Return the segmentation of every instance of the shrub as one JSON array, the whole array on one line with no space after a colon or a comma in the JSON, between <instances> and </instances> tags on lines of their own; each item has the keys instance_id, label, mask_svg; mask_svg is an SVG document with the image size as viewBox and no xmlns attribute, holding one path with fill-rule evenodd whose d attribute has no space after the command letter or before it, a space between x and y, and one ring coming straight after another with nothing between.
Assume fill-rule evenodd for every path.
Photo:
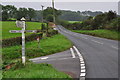
<instances>
[{"instance_id":1,"label":"shrub","mask_svg":"<svg viewBox=\"0 0 120 80\"><path fill-rule=\"evenodd\" d=\"M14 37L16 38L3 39L2 42L2 47L12 46L17 45L21 45L22 43L22 38L20 37ZM39 35L37 34L33 34L26 36L26 37L25 41L28 42L35 40ZM42 32L40 36L42 37Z\"/></svg>"}]
</instances>

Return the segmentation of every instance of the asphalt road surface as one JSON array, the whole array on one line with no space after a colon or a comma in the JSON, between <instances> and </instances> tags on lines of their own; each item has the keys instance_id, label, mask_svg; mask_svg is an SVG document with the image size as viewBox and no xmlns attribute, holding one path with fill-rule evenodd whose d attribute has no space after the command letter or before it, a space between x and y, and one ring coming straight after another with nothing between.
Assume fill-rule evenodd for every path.
<instances>
[{"instance_id":1,"label":"asphalt road surface","mask_svg":"<svg viewBox=\"0 0 120 80\"><path fill-rule=\"evenodd\" d=\"M73 57L70 50L66 50L68 51L65 51L54 54L46 56L36 58L32 59L29 59L32 61L36 63L43 63L52 64L52 66L58 70L68 74L74 78L78 80L79 80L80 76L80 68L81 70L80 65L80 61L78 56L77 53L74 52L75 57L73 59Z\"/></svg>"},{"instance_id":2,"label":"asphalt road surface","mask_svg":"<svg viewBox=\"0 0 120 80\"><path fill-rule=\"evenodd\" d=\"M101 79L102 80L106 79L109 80L113 79L114 80L114 78L118 78L118 41L112 40L96 37L91 36L77 33L73 32L70 31L59 25L57 27L60 33L64 35L74 43L74 44L79 50L82 54L85 60L86 68L86 78L90 78L94 80L94 79L97 80Z\"/></svg>"}]
</instances>

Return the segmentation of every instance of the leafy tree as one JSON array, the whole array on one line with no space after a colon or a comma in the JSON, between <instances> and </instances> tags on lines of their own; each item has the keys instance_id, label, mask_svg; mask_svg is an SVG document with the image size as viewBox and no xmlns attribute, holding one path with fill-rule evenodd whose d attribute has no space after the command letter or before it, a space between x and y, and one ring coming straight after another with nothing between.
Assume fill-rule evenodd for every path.
<instances>
[{"instance_id":1,"label":"leafy tree","mask_svg":"<svg viewBox=\"0 0 120 80\"><path fill-rule=\"evenodd\" d=\"M54 14L56 18L60 15L61 15L61 11L60 11L56 9L51 8L53 7L46 7L48 8L43 11L43 16L45 20L46 18L46 20L51 18L52 19L51 16L52 18L53 13L53 9L54 10ZM49 21L53 21L54 20L51 20Z\"/></svg>"},{"instance_id":2,"label":"leafy tree","mask_svg":"<svg viewBox=\"0 0 120 80\"><path fill-rule=\"evenodd\" d=\"M19 19L21 19L23 17L27 17L28 12L27 8L19 8L17 12L16 18Z\"/></svg>"},{"instance_id":3,"label":"leafy tree","mask_svg":"<svg viewBox=\"0 0 120 80\"><path fill-rule=\"evenodd\" d=\"M117 16L116 12L110 11L107 13L106 14L105 21L110 21L115 18L117 17Z\"/></svg>"},{"instance_id":4,"label":"leafy tree","mask_svg":"<svg viewBox=\"0 0 120 80\"><path fill-rule=\"evenodd\" d=\"M3 18L1 19L6 20L10 18L15 18L16 13L17 9L17 8L11 5L5 5L7 6L2 6L2 14Z\"/></svg>"},{"instance_id":5,"label":"leafy tree","mask_svg":"<svg viewBox=\"0 0 120 80\"><path fill-rule=\"evenodd\" d=\"M36 14L34 9L32 8L28 8L28 15L30 22L31 20L31 19L35 17Z\"/></svg>"},{"instance_id":6,"label":"leafy tree","mask_svg":"<svg viewBox=\"0 0 120 80\"><path fill-rule=\"evenodd\" d=\"M4 21L8 19L9 17L7 11L3 11L5 12L2 12L2 20Z\"/></svg>"},{"instance_id":7,"label":"leafy tree","mask_svg":"<svg viewBox=\"0 0 120 80\"><path fill-rule=\"evenodd\" d=\"M53 22L53 15L51 14L49 14L46 18L47 21L52 22Z\"/></svg>"}]
</instances>

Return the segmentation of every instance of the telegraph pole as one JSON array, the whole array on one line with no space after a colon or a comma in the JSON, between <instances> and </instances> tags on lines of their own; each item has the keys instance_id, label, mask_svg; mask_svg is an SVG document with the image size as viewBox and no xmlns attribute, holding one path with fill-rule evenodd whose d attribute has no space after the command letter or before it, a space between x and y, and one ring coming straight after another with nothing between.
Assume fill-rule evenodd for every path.
<instances>
[{"instance_id":1,"label":"telegraph pole","mask_svg":"<svg viewBox=\"0 0 120 80\"><path fill-rule=\"evenodd\" d=\"M44 6L42 5L41 4L42 10L42 25L43 23L43 10Z\"/></svg>"},{"instance_id":2,"label":"telegraph pole","mask_svg":"<svg viewBox=\"0 0 120 80\"><path fill-rule=\"evenodd\" d=\"M52 4L53 10L53 21L55 24L55 11L54 4L54 0L52 0Z\"/></svg>"}]
</instances>

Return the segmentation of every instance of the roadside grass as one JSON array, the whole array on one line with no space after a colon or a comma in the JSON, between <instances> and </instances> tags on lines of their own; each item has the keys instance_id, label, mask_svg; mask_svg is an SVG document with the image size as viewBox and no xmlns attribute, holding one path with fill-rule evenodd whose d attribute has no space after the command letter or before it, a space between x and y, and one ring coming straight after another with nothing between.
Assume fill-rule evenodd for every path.
<instances>
[{"instance_id":1,"label":"roadside grass","mask_svg":"<svg viewBox=\"0 0 120 80\"><path fill-rule=\"evenodd\" d=\"M27 62L26 66L24 68L23 65L17 62L21 61L21 51L22 53L21 45L17 45L15 46L11 46L2 48L2 50L3 68L5 68L5 66L11 63L15 63L19 65L11 68L12 69L7 70L3 70L3 78L34 78L72 78L66 74L62 72L60 72L53 68L51 65L47 64L35 64L27 61ZM48 55L59 52L69 49L72 45L72 43L64 36L60 34L58 34L51 37L47 37L43 39L40 40L40 49L38 46L38 42L36 41L27 42L26 45L26 57L28 61L29 58L33 58ZM20 34L18 33L9 33L9 30L21 30L21 28L17 28L15 25L15 22L2 22L2 38L4 39L16 37L21 36L21 32ZM41 24L37 22L27 22L27 29L32 30L40 29ZM31 33L26 33L27 35ZM64 79L67 80L69 79ZM1 75L0 77L1 79Z\"/></svg>"},{"instance_id":2,"label":"roadside grass","mask_svg":"<svg viewBox=\"0 0 120 80\"><path fill-rule=\"evenodd\" d=\"M56 80L54 78L67 78L64 80L69 80L67 79L71 80L71 77L68 75L62 72L60 72L55 69L49 64L36 64L29 62L26 64L27 65L23 67L23 64L22 67L16 68L18 69L13 68L7 71L4 71L3 73L3 80L4 80L4 78L33 78L31 79L36 78L37 79L38 78L42 78L43 79L48 78L46 79L53 78L53 79L50 80ZM21 66L19 65L21 64L17 65L17 66Z\"/></svg>"},{"instance_id":3,"label":"roadside grass","mask_svg":"<svg viewBox=\"0 0 120 80\"><path fill-rule=\"evenodd\" d=\"M72 24L75 23L82 23L82 21L67 21Z\"/></svg>"},{"instance_id":4,"label":"roadside grass","mask_svg":"<svg viewBox=\"0 0 120 80\"><path fill-rule=\"evenodd\" d=\"M22 63L21 65L21 46L9 46L11 47L6 47L2 49L3 53L2 54L3 62L4 66L10 63L17 63L17 66L13 67L9 70L5 71L4 69L3 74L3 78L45 78L50 80L49 78L51 78L51 80L56 80L59 78L65 78L65 80L71 80L72 78L68 75L62 72L58 71L51 66L52 65L46 64L38 64L32 63L27 61L27 63L25 67L23 67ZM60 34L59 34L40 40L40 48L38 48L38 44L37 41L34 41L26 43L26 54L27 60L30 58L38 57L52 54L54 53L63 51L71 47L72 45L72 44L68 39L67 41L66 37ZM20 63L18 63L19 61Z\"/></svg>"},{"instance_id":5,"label":"roadside grass","mask_svg":"<svg viewBox=\"0 0 120 80\"><path fill-rule=\"evenodd\" d=\"M120 34L120 32L116 31L108 30L71 30L74 32L85 34L99 37L106 38L114 40L120 40L120 36L119 38Z\"/></svg>"},{"instance_id":6,"label":"roadside grass","mask_svg":"<svg viewBox=\"0 0 120 80\"><path fill-rule=\"evenodd\" d=\"M20 30L22 29L18 27L17 28L14 20L14 22L10 21L3 21L1 22L2 24L2 38L5 39L16 37L22 36L21 35L21 33L10 33L9 30ZM27 28L25 29L30 30L42 29L41 28L41 23L37 22L26 22ZM26 35L31 34L33 33L26 33Z\"/></svg>"},{"instance_id":7,"label":"roadside grass","mask_svg":"<svg viewBox=\"0 0 120 80\"><path fill-rule=\"evenodd\" d=\"M49 55L54 53L63 51L69 49L72 45L72 43L67 39L66 38L66 37L60 34L56 34L58 35L54 35L54 36L43 39L40 40L40 48L38 48L38 44L37 41L34 41L26 43L26 54L27 58L33 58L42 56ZM14 59L18 59L21 58L21 46L9 46L11 47L6 47L2 49L2 54L3 62L11 63L10 62L10 61L14 61Z\"/></svg>"}]
</instances>

